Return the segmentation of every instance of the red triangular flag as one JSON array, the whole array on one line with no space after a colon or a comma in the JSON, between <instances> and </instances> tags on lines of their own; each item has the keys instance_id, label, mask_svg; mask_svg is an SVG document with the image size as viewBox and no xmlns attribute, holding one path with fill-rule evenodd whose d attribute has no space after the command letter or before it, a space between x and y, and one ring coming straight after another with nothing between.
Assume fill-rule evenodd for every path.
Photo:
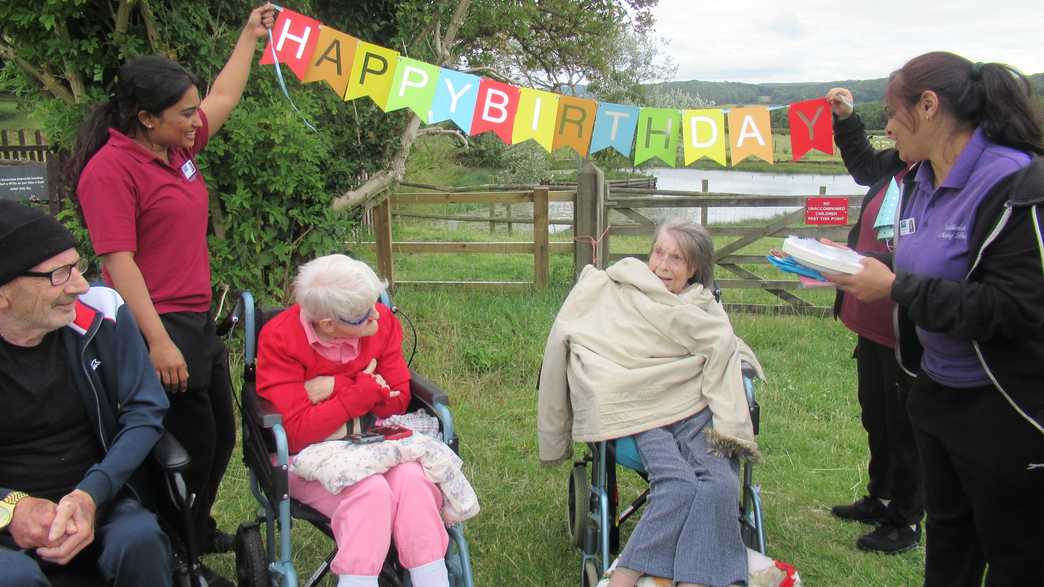
<instances>
[{"instance_id":1,"label":"red triangular flag","mask_svg":"<svg viewBox=\"0 0 1044 587\"><path fill-rule=\"evenodd\" d=\"M798 162L810 149L815 149L827 154L833 154L833 144L832 119L830 106L825 97L791 104L788 109L788 113L793 160Z\"/></svg>"},{"instance_id":2,"label":"red triangular flag","mask_svg":"<svg viewBox=\"0 0 1044 587\"><path fill-rule=\"evenodd\" d=\"M506 145L511 145L515 117L519 102L520 88L485 78L481 78L479 92L474 112L470 135L475 136L487 131L493 131Z\"/></svg>"},{"instance_id":3,"label":"red triangular flag","mask_svg":"<svg viewBox=\"0 0 1044 587\"><path fill-rule=\"evenodd\" d=\"M282 9L272 28L272 41L274 41L275 52L281 64L287 65L299 79L303 80L310 64L310 60L317 44L319 36L321 23L316 20L287 9ZM275 64L272 53L273 43L269 42L265 49L259 64Z\"/></svg>"}]
</instances>

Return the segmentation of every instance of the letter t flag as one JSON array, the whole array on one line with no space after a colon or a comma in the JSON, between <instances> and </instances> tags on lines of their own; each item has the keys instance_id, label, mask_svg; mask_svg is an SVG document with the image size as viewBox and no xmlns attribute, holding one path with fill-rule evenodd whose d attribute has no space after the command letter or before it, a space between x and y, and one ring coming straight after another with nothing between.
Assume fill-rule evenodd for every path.
<instances>
[{"instance_id":1,"label":"letter t flag","mask_svg":"<svg viewBox=\"0 0 1044 587\"><path fill-rule=\"evenodd\" d=\"M830 107L825 97L791 104L788 110L793 161L799 161L810 149L815 149L827 154L833 154L833 142L832 119Z\"/></svg>"},{"instance_id":2,"label":"letter t flag","mask_svg":"<svg viewBox=\"0 0 1044 587\"><path fill-rule=\"evenodd\" d=\"M300 80L303 80L310 65L310 60L317 44L320 31L320 22L308 17L284 8L280 12L274 24L272 29L275 52L280 62L286 64ZM259 64L274 64L271 42L265 49Z\"/></svg>"}]
</instances>

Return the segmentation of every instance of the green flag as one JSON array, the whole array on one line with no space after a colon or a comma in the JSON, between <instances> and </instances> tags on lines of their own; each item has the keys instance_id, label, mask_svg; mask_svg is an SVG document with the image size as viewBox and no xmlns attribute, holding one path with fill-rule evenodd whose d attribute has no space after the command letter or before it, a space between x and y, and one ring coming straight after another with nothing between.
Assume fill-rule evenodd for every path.
<instances>
[{"instance_id":1,"label":"green flag","mask_svg":"<svg viewBox=\"0 0 1044 587\"><path fill-rule=\"evenodd\" d=\"M641 108L638 119L638 128L635 152L635 166L656 156L670 167L675 167L680 138L681 124L681 111L674 109L648 108Z\"/></svg>"},{"instance_id":2,"label":"green flag","mask_svg":"<svg viewBox=\"0 0 1044 587\"><path fill-rule=\"evenodd\" d=\"M386 111L391 111L407 107L417 114L424 123L428 123L430 110L437 87L439 76L439 67L409 58L400 57L393 81L388 95Z\"/></svg>"}]
</instances>

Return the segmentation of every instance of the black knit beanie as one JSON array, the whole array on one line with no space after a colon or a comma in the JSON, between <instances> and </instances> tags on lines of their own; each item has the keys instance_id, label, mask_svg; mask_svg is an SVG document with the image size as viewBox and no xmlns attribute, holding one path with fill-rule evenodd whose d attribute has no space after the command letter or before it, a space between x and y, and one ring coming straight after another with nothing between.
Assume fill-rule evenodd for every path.
<instances>
[{"instance_id":1,"label":"black knit beanie","mask_svg":"<svg viewBox=\"0 0 1044 587\"><path fill-rule=\"evenodd\" d=\"M0 285L4 285L45 260L76 246L73 236L70 231L54 218L41 211L11 200L0 200Z\"/></svg>"}]
</instances>

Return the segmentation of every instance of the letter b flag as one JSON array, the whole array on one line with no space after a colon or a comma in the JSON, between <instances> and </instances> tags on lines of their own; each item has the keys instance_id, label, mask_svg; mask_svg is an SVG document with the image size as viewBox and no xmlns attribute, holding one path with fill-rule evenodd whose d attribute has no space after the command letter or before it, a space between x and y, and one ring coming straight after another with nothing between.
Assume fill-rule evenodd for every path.
<instances>
[{"instance_id":1,"label":"letter b flag","mask_svg":"<svg viewBox=\"0 0 1044 587\"><path fill-rule=\"evenodd\" d=\"M284 8L279 14L272 28L272 40L266 47L259 63L271 65L275 63L272 53L274 44L274 51L280 62L288 66L300 80L304 80L310 65L310 60L317 44L320 32L320 22L311 18Z\"/></svg>"}]
</instances>

